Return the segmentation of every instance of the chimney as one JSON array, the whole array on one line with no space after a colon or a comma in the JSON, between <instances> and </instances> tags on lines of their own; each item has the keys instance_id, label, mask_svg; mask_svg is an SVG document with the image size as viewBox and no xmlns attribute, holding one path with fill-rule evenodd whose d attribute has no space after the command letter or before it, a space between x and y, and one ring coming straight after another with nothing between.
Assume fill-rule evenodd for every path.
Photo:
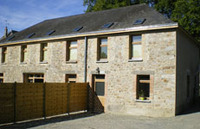
<instances>
[{"instance_id":1,"label":"chimney","mask_svg":"<svg viewBox=\"0 0 200 129\"><path fill-rule=\"evenodd\" d=\"M6 25L5 30L4 37L7 38L8 34L8 29Z\"/></svg>"}]
</instances>

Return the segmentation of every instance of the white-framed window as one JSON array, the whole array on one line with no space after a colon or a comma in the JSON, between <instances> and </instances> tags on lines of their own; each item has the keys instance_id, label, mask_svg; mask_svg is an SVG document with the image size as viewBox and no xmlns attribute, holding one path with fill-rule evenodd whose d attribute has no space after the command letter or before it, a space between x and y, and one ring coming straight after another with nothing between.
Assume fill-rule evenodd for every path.
<instances>
[{"instance_id":1,"label":"white-framed window","mask_svg":"<svg viewBox=\"0 0 200 129\"><path fill-rule=\"evenodd\" d=\"M76 78L77 78L76 74L66 74L66 82L69 83L76 83Z\"/></svg>"},{"instance_id":2,"label":"white-framed window","mask_svg":"<svg viewBox=\"0 0 200 129\"><path fill-rule=\"evenodd\" d=\"M67 44L66 60L67 61L77 61L77 41L68 41Z\"/></svg>"},{"instance_id":3,"label":"white-framed window","mask_svg":"<svg viewBox=\"0 0 200 129\"><path fill-rule=\"evenodd\" d=\"M106 60L108 56L107 51L107 42L108 42L107 38L100 38L98 39L97 50L97 60Z\"/></svg>"},{"instance_id":4,"label":"white-framed window","mask_svg":"<svg viewBox=\"0 0 200 129\"><path fill-rule=\"evenodd\" d=\"M40 49L40 62L46 62L47 60L47 56L48 44L46 43L42 43Z\"/></svg>"},{"instance_id":5,"label":"white-framed window","mask_svg":"<svg viewBox=\"0 0 200 129\"><path fill-rule=\"evenodd\" d=\"M129 48L130 53L129 58L133 60L142 60L142 36L140 35L133 35L132 37L131 35L130 49Z\"/></svg>"},{"instance_id":6,"label":"white-framed window","mask_svg":"<svg viewBox=\"0 0 200 129\"><path fill-rule=\"evenodd\" d=\"M44 74L42 73L24 73L24 82L27 83L43 83L44 81Z\"/></svg>"},{"instance_id":7,"label":"white-framed window","mask_svg":"<svg viewBox=\"0 0 200 129\"><path fill-rule=\"evenodd\" d=\"M0 73L0 83L3 83L4 81L4 74L2 73Z\"/></svg>"},{"instance_id":8,"label":"white-framed window","mask_svg":"<svg viewBox=\"0 0 200 129\"><path fill-rule=\"evenodd\" d=\"M27 56L27 45L22 45L21 48L21 62L26 62Z\"/></svg>"},{"instance_id":9,"label":"white-framed window","mask_svg":"<svg viewBox=\"0 0 200 129\"><path fill-rule=\"evenodd\" d=\"M6 62L7 58L7 47L2 47L2 58L1 62L4 63Z\"/></svg>"}]
</instances>

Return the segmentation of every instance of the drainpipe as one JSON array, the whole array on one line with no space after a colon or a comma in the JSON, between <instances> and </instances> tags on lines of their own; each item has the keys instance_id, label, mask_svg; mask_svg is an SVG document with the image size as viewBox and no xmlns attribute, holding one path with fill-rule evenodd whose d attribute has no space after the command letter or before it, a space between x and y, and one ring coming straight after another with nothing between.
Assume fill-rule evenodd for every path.
<instances>
[{"instance_id":1,"label":"drainpipe","mask_svg":"<svg viewBox=\"0 0 200 129\"><path fill-rule=\"evenodd\" d=\"M88 41L86 36L85 38L85 49L84 62L84 82L87 82L87 43Z\"/></svg>"}]
</instances>

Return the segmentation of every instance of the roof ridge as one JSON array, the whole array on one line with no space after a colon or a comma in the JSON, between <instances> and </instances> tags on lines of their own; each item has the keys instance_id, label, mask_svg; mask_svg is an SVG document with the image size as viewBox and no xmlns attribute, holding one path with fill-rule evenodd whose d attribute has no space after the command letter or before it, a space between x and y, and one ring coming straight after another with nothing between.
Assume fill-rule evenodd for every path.
<instances>
[{"instance_id":1,"label":"roof ridge","mask_svg":"<svg viewBox=\"0 0 200 129\"><path fill-rule=\"evenodd\" d=\"M126 6L122 7L109 9L97 11L83 13L81 14L72 15L61 17L53 18L44 20L43 22L46 21L55 20L59 19L63 19L73 17L84 15L89 15L97 13L109 12L114 10L118 10L126 8L128 8L132 7L132 8L136 6L140 7L138 6L145 6L143 5L148 6L146 3L141 3L143 4L138 4Z\"/></svg>"}]
</instances>

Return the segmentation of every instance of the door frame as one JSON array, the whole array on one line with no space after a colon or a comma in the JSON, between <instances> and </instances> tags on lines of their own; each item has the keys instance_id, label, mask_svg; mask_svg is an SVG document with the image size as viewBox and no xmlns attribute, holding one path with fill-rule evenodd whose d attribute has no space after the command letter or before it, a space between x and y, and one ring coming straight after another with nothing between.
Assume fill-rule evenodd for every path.
<instances>
[{"instance_id":1,"label":"door frame","mask_svg":"<svg viewBox=\"0 0 200 129\"><path fill-rule=\"evenodd\" d=\"M106 110L106 108L105 108L107 104L107 98L106 100L107 96L107 78L106 74L91 74L91 87L94 93L95 93L95 76L102 75L104 75L104 113Z\"/></svg>"}]
</instances>

